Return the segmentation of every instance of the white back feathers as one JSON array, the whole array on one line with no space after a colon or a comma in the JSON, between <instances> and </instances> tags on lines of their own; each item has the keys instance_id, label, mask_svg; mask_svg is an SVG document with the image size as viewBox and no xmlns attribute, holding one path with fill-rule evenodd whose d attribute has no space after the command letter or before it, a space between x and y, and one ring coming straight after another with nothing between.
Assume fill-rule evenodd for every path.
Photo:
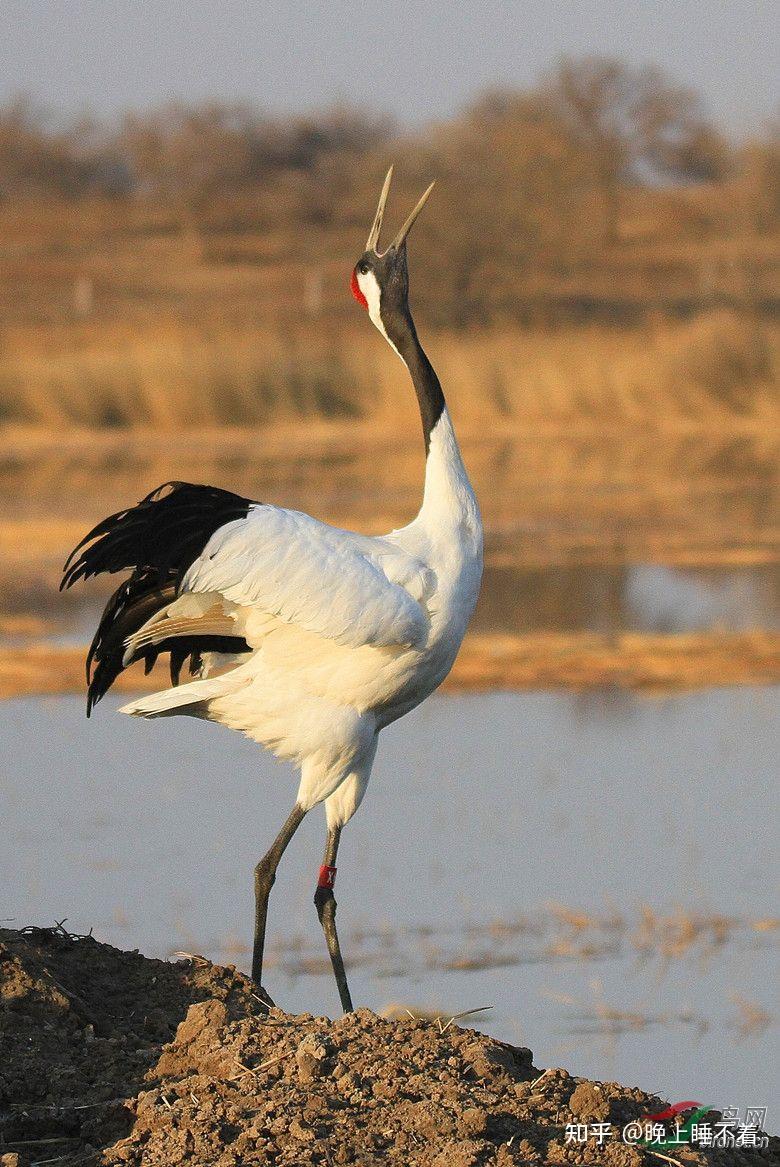
<instances>
[{"instance_id":1,"label":"white back feathers","mask_svg":"<svg viewBox=\"0 0 780 1167\"><path fill-rule=\"evenodd\" d=\"M421 602L432 587L432 571L389 541L368 538L324 525L304 513L260 504L251 508L246 519L230 523L216 532L184 577L182 588L195 592L218 592L237 605L257 608L341 645L424 645L430 624Z\"/></svg>"}]
</instances>

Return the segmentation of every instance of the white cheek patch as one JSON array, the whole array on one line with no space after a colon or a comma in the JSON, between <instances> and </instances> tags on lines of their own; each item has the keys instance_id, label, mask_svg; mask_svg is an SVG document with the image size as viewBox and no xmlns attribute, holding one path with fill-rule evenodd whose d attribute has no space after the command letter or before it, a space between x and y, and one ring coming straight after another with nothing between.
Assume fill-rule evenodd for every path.
<instances>
[{"instance_id":1,"label":"white cheek patch","mask_svg":"<svg viewBox=\"0 0 780 1167\"><path fill-rule=\"evenodd\" d=\"M398 350L386 332L380 313L381 289L373 272L369 271L365 273L357 272L357 279L359 287L365 298L368 306L368 312L370 319L396 353L400 356Z\"/></svg>"}]
</instances>

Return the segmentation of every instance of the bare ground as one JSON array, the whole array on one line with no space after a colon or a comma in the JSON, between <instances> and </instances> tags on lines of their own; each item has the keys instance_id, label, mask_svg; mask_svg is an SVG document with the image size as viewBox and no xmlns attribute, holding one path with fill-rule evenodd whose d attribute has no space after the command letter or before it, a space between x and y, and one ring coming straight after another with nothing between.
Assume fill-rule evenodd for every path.
<instances>
[{"instance_id":1,"label":"bare ground","mask_svg":"<svg viewBox=\"0 0 780 1167\"><path fill-rule=\"evenodd\" d=\"M5 1167L92 1165L244 1164L401 1165L405 1167L508 1167L515 1164L599 1163L614 1167L671 1162L681 1165L778 1162L780 1139L763 1150L693 1150L683 1145L672 1157L621 1143L570 1145L565 1138L566 1123L612 1122L618 1127L662 1108L663 1101L636 1088L576 1079L561 1068L542 1071L533 1065L531 1052L440 1020L405 1017L387 1021L364 1009L336 1020L289 1015L272 1006L241 973L195 958L174 963L149 959L55 929L0 930L0 1163Z\"/></svg>"}]
</instances>

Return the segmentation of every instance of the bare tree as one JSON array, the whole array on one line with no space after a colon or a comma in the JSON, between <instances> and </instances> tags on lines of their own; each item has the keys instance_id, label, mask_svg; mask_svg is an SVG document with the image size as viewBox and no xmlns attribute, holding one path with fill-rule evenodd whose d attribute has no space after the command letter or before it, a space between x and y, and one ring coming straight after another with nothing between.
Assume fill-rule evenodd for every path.
<instances>
[{"instance_id":1,"label":"bare tree","mask_svg":"<svg viewBox=\"0 0 780 1167\"><path fill-rule=\"evenodd\" d=\"M556 264L565 266L588 247L588 223L582 207L592 185L588 153L580 147L560 118L536 97L510 90L497 90L481 98L455 122L445 126L422 148L416 181L419 185L430 172L448 177L437 193L438 219L422 224L416 245L421 264L435 273L436 300L425 304L428 313L462 323L517 315L519 276L530 278L534 271Z\"/></svg>"},{"instance_id":2,"label":"bare tree","mask_svg":"<svg viewBox=\"0 0 780 1167\"><path fill-rule=\"evenodd\" d=\"M768 124L766 136L746 143L739 154L736 179L737 200L743 221L751 231L760 234L775 234L780 227L780 114Z\"/></svg>"},{"instance_id":3,"label":"bare tree","mask_svg":"<svg viewBox=\"0 0 780 1167\"><path fill-rule=\"evenodd\" d=\"M716 178L725 163L725 147L705 118L698 97L691 90L668 81L660 70L653 67L633 68L613 58L594 57L578 60L564 59L540 90L583 146L590 151L602 199L605 239L612 242L617 237L620 191L622 183L658 177L697 180Z\"/></svg>"},{"instance_id":4,"label":"bare tree","mask_svg":"<svg viewBox=\"0 0 780 1167\"><path fill-rule=\"evenodd\" d=\"M70 199L93 193L112 195L124 193L128 189L129 177L107 132L94 121L84 118L69 126L53 119L45 108L34 103L27 97L19 96L0 108L0 197L22 198L41 195Z\"/></svg>"}]
</instances>

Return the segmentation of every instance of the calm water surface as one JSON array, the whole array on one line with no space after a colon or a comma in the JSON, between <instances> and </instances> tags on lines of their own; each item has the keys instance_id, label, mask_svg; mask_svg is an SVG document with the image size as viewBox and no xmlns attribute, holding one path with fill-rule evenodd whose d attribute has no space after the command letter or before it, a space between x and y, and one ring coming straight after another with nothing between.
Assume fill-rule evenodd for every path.
<instances>
[{"instance_id":1,"label":"calm water surface","mask_svg":"<svg viewBox=\"0 0 780 1167\"><path fill-rule=\"evenodd\" d=\"M780 588L777 564L777 462L773 443L725 435L593 431L576 427L561 431L535 430L507 435L464 435L464 452L482 508L486 534L486 570L480 602L471 628L476 631L520 633L534 630L671 632L778 627ZM157 445L127 436L107 448L105 435L92 445L0 450L0 516L22 526L5 547L0 520L0 613L47 615L69 640L91 638L95 619L116 580L103 579L63 594L57 593L63 560L76 538L109 512L127 506L161 482L173 479L211 482L252 497L300 508L334 524L374 534L408 522L419 508L423 468L417 432L378 443L345 438L335 447L316 437L307 445L266 444L262 433L215 443L185 433ZM72 526L61 531L59 544L43 537L53 517Z\"/></svg>"},{"instance_id":2,"label":"calm water surface","mask_svg":"<svg viewBox=\"0 0 780 1167\"><path fill-rule=\"evenodd\" d=\"M697 944L672 960L640 953L631 941L644 903L658 912L714 913L754 921L776 914L777 855L772 814L778 740L778 691L731 689L656 701L621 695L522 694L439 697L384 733L366 802L345 833L339 865L339 919L356 1001L378 1008L394 1002L454 1013L486 1004L495 1008L474 1021L481 1028L532 1047L538 1066L562 1064L574 1072L639 1084L674 1099L691 1097L722 1106L770 1104L778 1099L776 932L737 926L723 945ZM295 793L294 775L251 743L212 726L181 719L140 724L115 715L108 699L89 724L77 698L9 701L0 705L0 804L4 841L0 857L1 915L19 926L67 918L69 928L157 956L183 948L246 966L251 914L251 869L285 818ZM286 1009L336 1013L335 986L320 970L324 948L311 899L324 835L323 815L317 809L304 824L285 858L271 899L269 990ZM629 927L549 930L554 901L601 918L623 913ZM765 1010L773 1021L750 1025L745 1006Z\"/></svg>"}]
</instances>

